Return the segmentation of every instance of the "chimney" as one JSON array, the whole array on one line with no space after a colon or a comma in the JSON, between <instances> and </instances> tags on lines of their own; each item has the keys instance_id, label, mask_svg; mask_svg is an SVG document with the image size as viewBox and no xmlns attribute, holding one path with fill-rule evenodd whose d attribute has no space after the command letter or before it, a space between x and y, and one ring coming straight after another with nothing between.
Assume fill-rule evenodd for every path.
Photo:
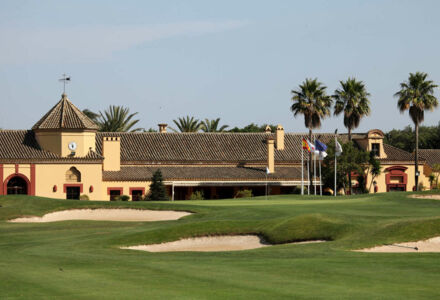
<instances>
[{"instance_id":1,"label":"chimney","mask_svg":"<svg viewBox=\"0 0 440 300\"><path fill-rule=\"evenodd\" d=\"M163 124L158 124L159 128L159 132L162 133L166 133L167 131L167 124L161 123Z\"/></svg>"},{"instance_id":2,"label":"chimney","mask_svg":"<svg viewBox=\"0 0 440 300\"><path fill-rule=\"evenodd\" d=\"M267 140L267 156L268 154L267 161L267 166L269 170L269 174L270 172L271 174L275 172L274 159L274 138L270 137L268 137Z\"/></svg>"},{"instance_id":3,"label":"chimney","mask_svg":"<svg viewBox=\"0 0 440 300\"><path fill-rule=\"evenodd\" d=\"M271 128L268 124L265 129L265 133L271 133Z\"/></svg>"},{"instance_id":4,"label":"chimney","mask_svg":"<svg viewBox=\"0 0 440 300\"><path fill-rule=\"evenodd\" d=\"M120 137L103 137L102 153L104 157L103 168L104 171L119 171L120 169Z\"/></svg>"},{"instance_id":5,"label":"chimney","mask_svg":"<svg viewBox=\"0 0 440 300\"><path fill-rule=\"evenodd\" d=\"M276 131L276 146L277 150L284 150L284 129L282 125L278 125Z\"/></svg>"}]
</instances>

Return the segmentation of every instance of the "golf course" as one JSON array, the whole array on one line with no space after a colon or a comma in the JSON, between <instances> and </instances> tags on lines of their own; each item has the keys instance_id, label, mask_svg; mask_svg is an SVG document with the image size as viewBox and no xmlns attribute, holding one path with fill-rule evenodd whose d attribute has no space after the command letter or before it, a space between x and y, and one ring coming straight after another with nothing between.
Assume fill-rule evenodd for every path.
<instances>
[{"instance_id":1,"label":"golf course","mask_svg":"<svg viewBox=\"0 0 440 300\"><path fill-rule=\"evenodd\" d=\"M62 200L25 196L0 196L0 299L291 299L295 298L356 299L432 299L440 297L440 253L371 253L352 251L384 245L394 245L399 249L399 243L424 240L440 236L440 200L409 197L414 193L397 193L336 197L325 197L290 195L223 200L140 202L109 202ZM73 220L33 223L9 221L18 218L40 216L50 213L77 209L132 209L186 212L179 219L152 221L109 221ZM187 252L164 252L156 253L122 248L132 246L165 243L187 238L225 236L256 235L267 245L261 248L241 251ZM294 243L305 241L326 241L317 243Z\"/></svg>"}]
</instances>

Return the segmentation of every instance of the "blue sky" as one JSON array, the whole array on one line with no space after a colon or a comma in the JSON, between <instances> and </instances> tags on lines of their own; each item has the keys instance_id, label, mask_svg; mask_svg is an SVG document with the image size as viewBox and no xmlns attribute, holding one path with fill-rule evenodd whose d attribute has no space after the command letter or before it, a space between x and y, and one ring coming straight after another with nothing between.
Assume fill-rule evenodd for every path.
<instances>
[{"instance_id":1,"label":"blue sky","mask_svg":"<svg viewBox=\"0 0 440 300\"><path fill-rule=\"evenodd\" d=\"M133 111L139 112L140 127L156 128L158 123L165 122L169 124L179 116L192 115L200 119L221 117L222 123L232 126L243 126L252 122L282 124L288 131L305 132L303 118L294 118L289 109L291 104L291 90L296 88L306 77L317 78L327 86L329 95L338 87L340 81L352 76L364 81L371 96L372 115L362 121L357 131L379 128L385 131L411 124L408 114L401 115L396 108L396 100L393 95L410 72L420 71L427 72L432 80L440 84L440 1L164 1L10 1L2 0L0 7L0 128L28 129L58 101L62 92L62 85L57 81L64 72L72 76L72 81L67 88L68 97L81 109L103 110L111 104L128 106ZM340 118L331 117L323 121L322 131L346 131ZM436 125L440 119L440 108L426 115L424 125ZM440 97L438 88L435 94Z\"/></svg>"}]
</instances>

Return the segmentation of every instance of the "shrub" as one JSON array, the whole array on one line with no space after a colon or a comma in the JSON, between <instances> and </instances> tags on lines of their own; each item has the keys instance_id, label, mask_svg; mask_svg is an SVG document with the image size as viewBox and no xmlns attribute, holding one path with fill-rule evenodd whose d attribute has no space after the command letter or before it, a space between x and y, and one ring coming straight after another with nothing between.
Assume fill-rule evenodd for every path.
<instances>
[{"instance_id":1,"label":"shrub","mask_svg":"<svg viewBox=\"0 0 440 300\"><path fill-rule=\"evenodd\" d=\"M150 192L148 196L147 200L168 200L168 196L166 195L166 191L165 186L163 183L163 178L160 169L159 169L154 172L154 173L151 179L152 183L150 185Z\"/></svg>"},{"instance_id":2,"label":"shrub","mask_svg":"<svg viewBox=\"0 0 440 300\"><path fill-rule=\"evenodd\" d=\"M190 200L204 200L204 195L203 191L196 191L192 193L190 197Z\"/></svg>"},{"instance_id":3,"label":"shrub","mask_svg":"<svg viewBox=\"0 0 440 300\"><path fill-rule=\"evenodd\" d=\"M236 193L234 198L249 198L253 196L252 191L253 190L247 189L242 189L244 190L240 190Z\"/></svg>"},{"instance_id":4,"label":"shrub","mask_svg":"<svg viewBox=\"0 0 440 300\"><path fill-rule=\"evenodd\" d=\"M90 200L88 195L84 194L82 195L80 195L80 200Z\"/></svg>"},{"instance_id":5,"label":"shrub","mask_svg":"<svg viewBox=\"0 0 440 300\"><path fill-rule=\"evenodd\" d=\"M130 197L127 195L122 195L115 197L115 201L129 201Z\"/></svg>"},{"instance_id":6,"label":"shrub","mask_svg":"<svg viewBox=\"0 0 440 300\"><path fill-rule=\"evenodd\" d=\"M293 194L301 194L301 186L295 186L294 188L293 186L292 193ZM307 195L307 186L304 186L304 195Z\"/></svg>"}]
</instances>

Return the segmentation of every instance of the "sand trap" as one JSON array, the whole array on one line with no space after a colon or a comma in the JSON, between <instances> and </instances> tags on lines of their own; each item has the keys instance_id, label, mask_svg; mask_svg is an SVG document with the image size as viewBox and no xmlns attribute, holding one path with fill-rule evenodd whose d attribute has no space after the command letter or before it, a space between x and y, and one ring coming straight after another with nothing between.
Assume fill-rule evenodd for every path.
<instances>
[{"instance_id":1,"label":"sand trap","mask_svg":"<svg viewBox=\"0 0 440 300\"><path fill-rule=\"evenodd\" d=\"M9 220L9 222L32 223L54 222L58 221L75 220L111 221L157 221L176 220L180 218L192 214L187 212L171 211L148 210L126 209L77 209L73 210L66 210L49 213L41 217L33 216L35 217L26 217Z\"/></svg>"},{"instance_id":2,"label":"sand trap","mask_svg":"<svg viewBox=\"0 0 440 300\"><path fill-rule=\"evenodd\" d=\"M428 195L414 195L410 196L413 198L424 199L431 199L440 200L440 194L432 194Z\"/></svg>"},{"instance_id":3,"label":"sand trap","mask_svg":"<svg viewBox=\"0 0 440 300\"><path fill-rule=\"evenodd\" d=\"M404 253L411 252L415 253L420 252L440 252L440 237L435 237L430 239L414 242L401 243L390 245L379 246L371 248L356 250L354 251L363 252L369 252L392 253Z\"/></svg>"},{"instance_id":4,"label":"sand trap","mask_svg":"<svg viewBox=\"0 0 440 300\"><path fill-rule=\"evenodd\" d=\"M247 250L271 246L271 244L266 243L263 239L255 235L238 235L236 236L214 236L191 238L183 239L176 241L166 243L149 245L142 245L126 247L121 247L121 249L138 250L152 252L168 252L191 251L206 252L229 251ZM290 244L300 244L326 242L319 240L311 241L292 243Z\"/></svg>"}]
</instances>

